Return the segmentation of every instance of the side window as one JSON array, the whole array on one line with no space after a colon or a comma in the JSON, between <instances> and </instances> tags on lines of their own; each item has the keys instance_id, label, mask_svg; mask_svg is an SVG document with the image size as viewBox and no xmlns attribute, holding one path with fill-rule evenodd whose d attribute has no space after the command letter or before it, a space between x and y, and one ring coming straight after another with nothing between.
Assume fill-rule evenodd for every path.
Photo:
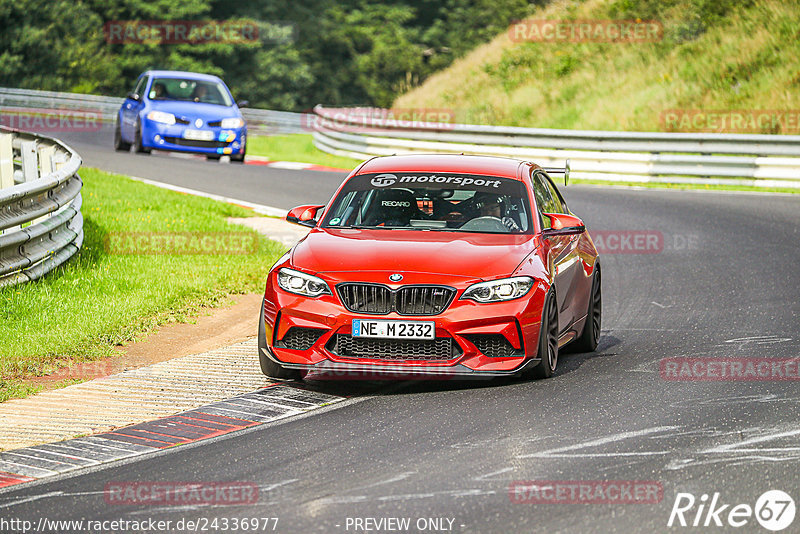
<instances>
[{"instance_id":1,"label":"side window","mask_svg":"<svg viewBox=\"0 0 800 534\"><path fill-rule=\"evenodd\" d=\"M536 172L533 176L532 179L534 194L539 214L557 212L556 206L550 191L541 173ZM543 228L550 228L551 223L548 217L541 216L540 218L542 222Z\"/></svg>"},{"instance_id":2,"label":"side window","mask_svg":"<svg viewBox=\"0 0 800 534\"><path fill-rule=\"evenodd\" d=\"M566 206L562 201L560 196L558 192L550 180L543 179L553 200L554 209L553 213L567 213Z\"/></svg>"},{"instance_id":3,"label":"side window","mask_svg":"<svg viewBox=\"0 0 800 534\"><path fill-rule=\"evenodd\" d=\"M140 97L144 97L144 91L148 81L149 77L147 76L142 76L138 81L135 88L133 92L140 95Z\"/></svg>"}]
</instances>

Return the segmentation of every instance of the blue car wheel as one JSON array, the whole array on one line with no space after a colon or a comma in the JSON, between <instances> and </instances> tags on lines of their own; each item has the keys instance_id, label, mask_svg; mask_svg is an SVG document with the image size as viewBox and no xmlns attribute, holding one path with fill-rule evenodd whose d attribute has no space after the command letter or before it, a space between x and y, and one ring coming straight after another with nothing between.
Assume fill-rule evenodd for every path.
<instances>
[{"instance_id":1,"label":"blue car wheel","mask_svg":"<svg viewBox=\"0 0 800 534\"><path fill-rule=\"evenodd\" d=\"M121 134L121 128L120 123L118 118L115 125L114 140L114 146L115 150L120 151L129 151L132 144L123 141Z\"/></svg>"},{"instance_id":2,"label":"blue car wheel","mask_svg":"<svg viewBox=\"0 0 800 534\"><path fill-rule=\"evenodd\" d=\"M139 153L149 154L151 151L151 149L143 145L142 136L141 119L137 117L136 126L135 124L134 142L133 146L134 148L134 152Z\"/></svg>"}]
</instances>

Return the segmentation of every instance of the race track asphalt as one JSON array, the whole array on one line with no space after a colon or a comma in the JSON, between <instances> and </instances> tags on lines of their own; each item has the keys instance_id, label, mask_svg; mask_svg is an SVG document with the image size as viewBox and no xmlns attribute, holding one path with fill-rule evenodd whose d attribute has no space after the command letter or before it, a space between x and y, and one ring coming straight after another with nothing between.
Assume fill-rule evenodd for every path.
<instances>
[{"instance_id":1,"label":"race track asphalt","mask_svg":"<svg viewBox=\"0 0 800 534\"><path fill-rule=\"evenodd\" d=\"M355 518L410 518L413 533L420 518L442 518L452 532L665 532L677 493L719 495L719 503L730 505L720 517L723 522L734 504L753 505L766 490L783 490L798 500L800 484L800 388L797 380L671 381L661 376L660 361L677 357L777 359L799 357L800 338L800 196L625 189L571 186L561 188L572 210L611 245L617 237L642 232L659 235L661 247L629 253L602 254L604 310L601 343L596 353L563 355L555 378L539 381L505 379L488 382L404 382L304 416L64 478L25 485L0 494L0 518L161 520L278 517L277 532L359 532ZM101 142L68 139L89 165L278 207L326 201L343 176L336 173L292 171L112 152L108 136ZM103 493L106 483L134 481L243 481L260 485L259 502L251 506L126 506L106 504ZM518 481L598 481L649 481L664 490L656 503L519 503L509 488ZM743 529L717 528L712 531L765 532L752 516ZM785 532L799 531L800 517ZM685 518L693 522L697 506ZM702 531L702 527L673 530Z\"/></svg>"}]
</instances>

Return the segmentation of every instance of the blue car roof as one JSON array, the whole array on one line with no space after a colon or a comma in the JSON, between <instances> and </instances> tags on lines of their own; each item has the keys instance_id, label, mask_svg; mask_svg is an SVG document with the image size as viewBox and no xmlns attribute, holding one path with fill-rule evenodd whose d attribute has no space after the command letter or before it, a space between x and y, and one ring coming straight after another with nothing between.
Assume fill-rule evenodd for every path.
<instances>
[{"instance_id":1,"label":"blue car roof","mask_svg":"<svg viewBox=\"0 0 800 534\"><path fill-rule=\"evenodd\" d=\"M220 78L214 75L198 73L186 71L158 70L150 70L143 73L150 76L177 77L197 80L216 81L222 81Z\"/></svg>"}]
</instances>

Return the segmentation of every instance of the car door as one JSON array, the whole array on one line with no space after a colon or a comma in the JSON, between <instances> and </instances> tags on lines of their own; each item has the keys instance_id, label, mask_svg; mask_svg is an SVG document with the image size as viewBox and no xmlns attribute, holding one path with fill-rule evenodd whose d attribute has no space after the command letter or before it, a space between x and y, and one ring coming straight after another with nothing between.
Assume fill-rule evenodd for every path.
<instances>
[{"instance_id":1,"label":"car door","mask_svg":"<svg viewBox=\"0 0 800 534\"><path fill-rule=\"evenodd\" d=\"M577 241L576 236L552 236L545 239L549 247L548 258L551 264L559 314L559 333L563 333L576 320L574 303L575 295L575 279L578 268ZM533 175L532 180L538 208L541 215L543 229L550 228L551 223L549 218L542 214L547 213L565 213L566 209L547 176L541 171L536 170Z\"/></svg>"},{"instance_id":2,"label":"car door","mask_svg":"<svg viewBox=\"0 0 800 534\"><path fill-rule=\"evenodd\" d=\"M135 126L138 115L144 105L145 92L149 78L147 75L142 75L137 81L136 85L132 92L128 95L122 106L122 117L121 130L123 137L126 141L132 141L134 136ZM131 98L136 96L139 98Z\"/></svg>"}]
</instances>

